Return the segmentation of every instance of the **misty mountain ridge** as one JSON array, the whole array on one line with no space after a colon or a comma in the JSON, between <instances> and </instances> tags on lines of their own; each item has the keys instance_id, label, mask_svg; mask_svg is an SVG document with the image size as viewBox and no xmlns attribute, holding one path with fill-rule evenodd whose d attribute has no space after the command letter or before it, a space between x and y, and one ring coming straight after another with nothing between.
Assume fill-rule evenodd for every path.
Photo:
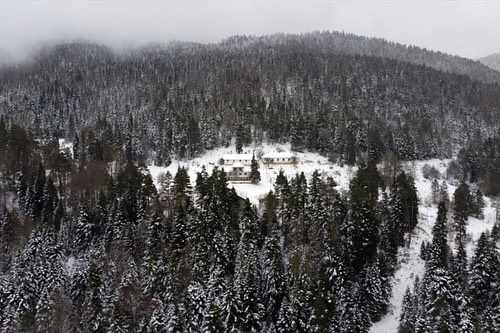
<instances>
[{"instance_id":1,"label":"misty mountain ridge","mask_svg":"<svg viewBox=\"0 0 500 333\"><path fill-rule=\"evenodd\" d=\"M285 44L294 44L304 50L319 49L323 52L338 54L372 56L386 58L428 66L441 71L466 75L474 79L486 82L500 82L500 75L477 61L462 57L415 46L391 42L381 38L371 38L343 32L311 32L300 34L276 34L257 37L253 36L234 36L223 40L218 44L238 48L244 48L253 45L264 45L268 47L275 47Z\"/></svg>"},{"instance_id":2,"label":"misty mountain ridge","mask_svg":"<svg viewBox=\"0 0 500 333\"><path fill-rule=\"evenodd\" d=\"M495 70L500 72L500 53L496 53L491 55L478 59L478 61L487 66Z\"/></svg>"},{"instance_id":3,"label":"misty mountain ridge","mask_svg":"<svg viewBox=\"0 0 500 333\"><path fill-rule=\"evenodd\" d=\"M321 52L339 55L354 55L379 57L423 65L446 72L466 75L473 79L490 83L500 83L500 77L498 61L495 63L495 55L475 60L415 46L391 42L381 38L371 38L343 32L311 32L299 34L291 34L279 33L261 36L255 36L237 35L229 37L217 43L201 43L175 40L166 42L151 43L138 47L130 47L119 50L89 41L81 41L54 43L50 45L40 46L33 52L35 58L49 56L59 51L58 57L71 57L71 48L75 52L72 56L78 56L78 51L96 55L97 50L107 53L107 56L125 56L129 54L149 52L194 52L198 49L207 49L242 50L255 46L264 48L294 47L299 48L304 52ZM13 59L8 59L2 63L8 64ZM3 62L0 52L0 64Z\"/></svg>"}]
</instances>

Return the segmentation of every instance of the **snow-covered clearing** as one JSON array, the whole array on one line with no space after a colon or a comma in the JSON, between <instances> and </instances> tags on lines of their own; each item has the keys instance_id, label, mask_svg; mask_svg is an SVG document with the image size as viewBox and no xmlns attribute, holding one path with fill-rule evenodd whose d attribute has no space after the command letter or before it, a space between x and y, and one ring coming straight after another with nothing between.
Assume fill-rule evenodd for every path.
<instances>
[{"instance_id":1,"label":"snow-covered clearing","mask_svg":"<svg viewBox=\"0 0 500 333\"><path fill-rule=\"evenodd\" d=\"M403 163L402 168L406 172L414 177L419 199L419 223L411 236L409 247L401 248L399 252L399 266L392 281L393 291L388 312L379 322L373 324L370 330L371 333L386 333L397 332L402 300L407 287L413 288L413 280L416 275L423 276L424 270L424 262L420 257L420 248L422 241L430 241L432 228L437 216L437 207L432 202L431 180L424 178L422 171L423 166L427 164L439 171L440 176L438 180L440 184L445 180L447 184L450 202L458 184L450 183L446 181L446 171L449 160L428 160ZM324 175L333 177L339 191L346 191L356 169L331 163L324 157L314 153L295 153L299 162L295 165L283 165L268 167L260 163L261 182L257 185L239 182L229 182L229 187L234 187L238 194L255 204L273 188L272 186L281 168L288 177L303 172L308 179L316 169ZM221 168L219 161L224 154L234 153L234 149L228 148L220 148L206 152L203 156L187 161L175 161L167 168L148 166L157 187L159 187L158 174L168 171L174 176L179 166L187 168L193 187L198 172L205 166L209 175L215 166ZM496 219L496 203L485 197L484 219L469 218L468 229L469 240L476 240L483 231L491 229ZM290 145L266 145L247 148L243 151L251 154L252 152L264 154L282 151L290 152ZM471 241L466 248L470 257L474 249ZM453 235L449 235L450 245L453 249ZM448 213L451 222L452 211Z\"/></svg>"},{"instance_id":2,"label":"snow-covered clearing","mask_svg":"<svg viewBox=\"0 0 500 333\"><path fill-rule=\"evenodd\" d=\"M308 180L316 169L326 176L332 176L338 185L337 189L342 190L347 189L350 180L355 171L355 168L347 167L340 167L339 165L330 163L327 158L314 153L300 153L296 152L294 153L298 158L298 162L294 165L276 165L267 167L259 161L261 178L260 183L256 185L245 182L229 182L229 187L234 187L238 194L243 198L247 198L254 204L258 204L259 199L263 197L272 190L275 179L281 169L289 178L299 173L303 172ZM201 156L188 161L173 161L168 168L153 166L148 167L157 187L159 188L158 175L163 172L169 171L174 177L179 167L184 167L188 169L188 173L193 186L196 179L196 174L201 171L202 166L205 166L206 170L210 174L215 166L227 169L227 166L220 165L219 162L223 155L234 153L234 148L220 148L209 151ZM278 152L290 152L290 145L265 145L245 148L244 153L266 154Z\"/></svg>"}]
</instances>

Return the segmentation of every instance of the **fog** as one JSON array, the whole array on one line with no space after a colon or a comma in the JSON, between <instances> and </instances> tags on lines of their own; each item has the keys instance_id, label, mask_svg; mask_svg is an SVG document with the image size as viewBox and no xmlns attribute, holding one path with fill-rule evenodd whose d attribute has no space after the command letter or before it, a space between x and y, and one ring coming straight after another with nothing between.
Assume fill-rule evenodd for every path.
<instances>
[{"instance_id":1,"label":"fog","mask_svg":"<svg viewBox=\"0 0 500 333\"><path fill-rule=\"evenodd\" d=\"M0 1L0 58L15 60L27 55L33 48L45 43L53 43L58 41L79 40L93 41L120 48L170 40L179 40L199 42L217 42L234 34L261 35L279 32L296 33L318 30L341 31L367 36L379 37L392 41L419 46L469 58L476 58L500 52L500 39L497 35L500 30L500 1L194 1Z\"/></svg>"}]
</instances>

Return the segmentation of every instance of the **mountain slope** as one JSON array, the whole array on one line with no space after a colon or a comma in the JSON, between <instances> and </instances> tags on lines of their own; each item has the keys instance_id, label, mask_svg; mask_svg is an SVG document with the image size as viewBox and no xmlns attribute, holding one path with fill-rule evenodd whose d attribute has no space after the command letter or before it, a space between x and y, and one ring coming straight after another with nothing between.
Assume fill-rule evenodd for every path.
<instances>
[{"instance_id":1,"label":"mountain slope","mask_svg":"<svg viewBox=\"0 0 500 333\"><path fill-rule=\"evenodd\" d=\"M478 59L478 61L487 66L495 70L500 72L500 53L497 53Z\"/></svg>"},{"instance_id":2,"label":"mountain slope","mask_svg":"<svg viewBox=\"0 0 500 333\"><path fill-rule=\"evenodd\" d=\"M259 37L235 36L219 43L225 46L229 45L238 48L245 48L257 44L262 44L268 47L275 47L279 45L293 45L304 50L313 50L336 54L370 56L386 58L430 67L445 72L465 75L475 80L491 83L500 83L500 73L494 71L480 62L465 58L411 45L405 45L388 41L378 38L371 38L340 32L314 32L299 35L289 34L279 34Z\"/></svg>"},{"instance_id":3,"label":"mountain slope","mask_svg":"<svg viewBox=\"0 0 500 333\"><path fill-rule=\"evenodd\" d=\"M340 162L351 164L368 157L378 159L389 151L396 151L402 159L449 158L473 137L489 137L500 128L499 86L470 78L472 71L479 77L500 75L489 68L484 76L479 74L486 67L467 60L383 41L337 33L312 33L301 35L276 35L260 37L234 37L217 44L172 43L163 47L156 46L139 49L127 54L118 54L101 45L71 43L54 46L41 51L27 66L9 67L0 70L0 114L30 130L41 141L50 141L62 137L71 139L90 132L100 143L117 149L103 149L111 154L120 151L135 160L155 160L159 165L167 162L170 156L189 158L213 148L228 144L235 138L244 144L266 140L274 142L291 142L294 150L308 150L336 156ZM434 61L434 67L445 63L448 73L430 67ZM453 69L470 71L469 75L451 73Z\"/></svg>"}]
</instances>

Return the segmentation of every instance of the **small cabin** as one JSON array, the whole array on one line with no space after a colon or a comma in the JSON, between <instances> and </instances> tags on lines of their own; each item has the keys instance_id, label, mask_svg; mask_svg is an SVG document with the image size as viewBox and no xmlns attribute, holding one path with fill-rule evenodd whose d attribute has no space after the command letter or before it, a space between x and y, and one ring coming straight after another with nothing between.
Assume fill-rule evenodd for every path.
<instances>
[{"instance_id":1,"label":"small cabin","mask_svg":"<svg viewBox=\"0 0 500 333\"><path fill-rule=\"evenodd\" d=\"M223 164L224 165L228 165L241 164L245 166L250 166L251 164L253 154L226 154L222 156Z\"/></svg>"},{"instance_id":2,"label":"small cabin","mask_svg":"<svg viewBox=\"0 0 500 333\"><path fill-rule=\"evenodd\" d=\"M273 165L292 164L296 164L297 162L297 157L295 154L286 152L279 152L277 153L271 153L263 155L262 158L263 163L267 165Z\"/></svg>"},{"instance_id":3,"label":"small cabin","mask_svg":"<svg viewBox=\"0 0 500 333\"><path fill-rule=\"evenodd\" d=\"M229 169L227 173L228 180L233 181L250 181L250 177L251 169L249 166L246 166L241 163L234 163Z\"/></svg>"}]
</instances>

